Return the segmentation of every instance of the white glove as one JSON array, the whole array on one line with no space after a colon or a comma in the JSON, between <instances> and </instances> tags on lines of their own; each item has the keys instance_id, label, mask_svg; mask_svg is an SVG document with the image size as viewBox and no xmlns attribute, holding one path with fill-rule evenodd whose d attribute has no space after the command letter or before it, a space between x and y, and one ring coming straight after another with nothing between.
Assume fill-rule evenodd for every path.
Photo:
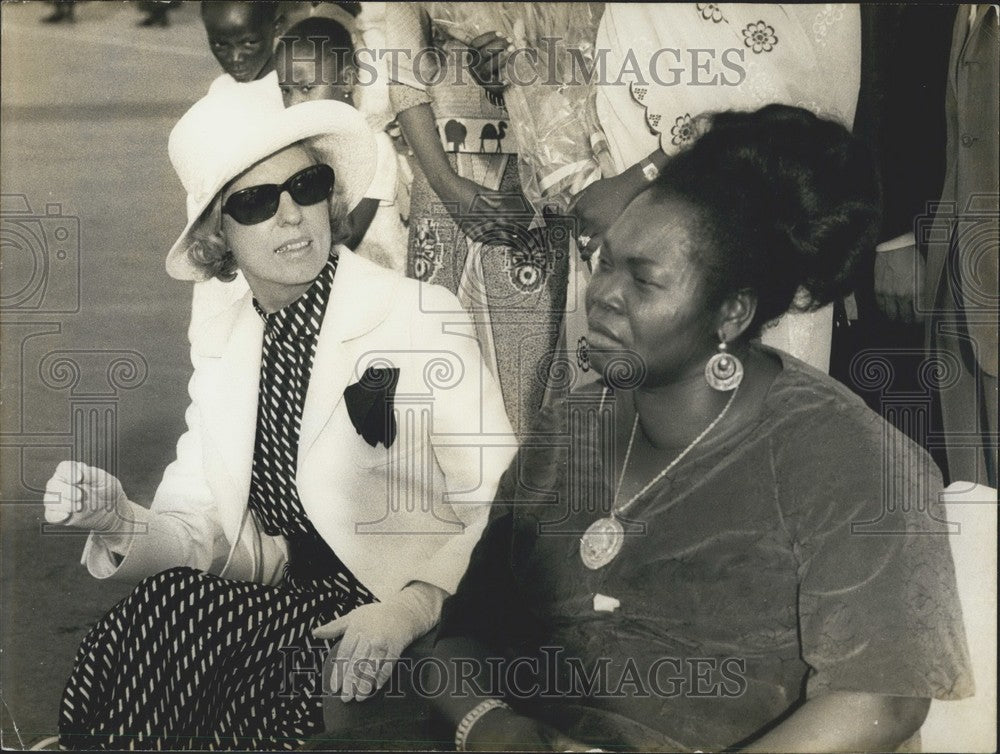
<instances>
[{"instance_id":1,"label":"white glove","mask_svg":"<svg viewBox=\"0 0 1000 754\"><path fill-rule=\"evenodd\" d=\"M382 687L391 675L393 666L405 649L415 640L427 632L437 623L446 593L440 588L424 582L414 582L385 601L364 605L337 619L313 630L313 637L321 639L341 639L333 666L330 688L333 694L340 692L342 701L367 699Z\"/></svg>"},{"instance_id":2,"label":"white glove","mask_svg":"<svg viewBox=\"0 0 1000 754\"><path fill-rule=\"evenodd\" d=\"M85 529L105 534L117 533L124 529L126 522L131 521L131 503L126 496L118 479L104 470L78 462L62 461L47 484L44 500L46 522Z\"/></svg>"}]
</instances>

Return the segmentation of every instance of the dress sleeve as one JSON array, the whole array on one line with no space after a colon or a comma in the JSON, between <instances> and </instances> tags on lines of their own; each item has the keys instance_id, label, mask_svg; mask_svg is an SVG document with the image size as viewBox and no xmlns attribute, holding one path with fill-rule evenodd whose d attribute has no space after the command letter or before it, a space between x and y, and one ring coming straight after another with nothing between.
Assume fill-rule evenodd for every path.
<instances>
[{"instance_id":1,"label":"dress sleeve","mask_svg":"<svg viewBox=\"0 0 1000 754\"><path fill-rule=\"evenodd\" d=\"M930 515L942 489L940 474L927 453L872 412L838 407L818 421L815 413L772 446L778 505L798 564L799 588L798 615L802 657L811 668L806 691L810 698L829 691L853 691L918 698L958 699L973 694L972 678L946 525Z\"/></svg>"},{"instance_id":2,"label":"dress sleeve","mask_svg":"<svg viewBox=\"0 0 1000 754\"><path fill-rule=\"evenodd\" d=\"M382 206L391 205L396 198L397 170L396 153L390 137L383 131L375 133L376 151L376 168L375 175L368 189L365 193L365 198L378 200Z\"/></svg>"},{"instance_id":3,"label":"dress sleeve","mask_svg":"<svg viewBox=\"0 0 1000 754\"><path fill-rule=\"evenodd\" d=\"M386 59L390 101L396 114L414 106L431 102L426 82L434 80L436 72L435 55L420 54L421 50L429 46L429 19L416 3L400 2L386 3L385 41L387 50L393 51Z\"/></svg>"},{"instance_id":4,"label":"dress sleeve","mask_svg":"<svg viewBox=\"0 0 1000 754\"><path fill-rule=\"evenodd\" d=\"M137 528L126 540L118 542L110 549L108 540L92 533L84 549L82 561L94 577L123 579L134 582L174 566L187 566L207 571L221 566L230 548L219 521L217 505L204 473L201 414L197 400L200 375L197 365L189 383L190 402L185 415L187 429L178 441L176 459L167 466L149 510L133 504L132 511ZM124 558L117 564L111 554L111 549L117 550Z\"/></svg>"},{"instance_id":5,"label":"dress sleeve","mask_svg":"<svg viewBox=\"0 0 1000 754\"><path fill-rule=\"evenodd\" d=\"M511 628L517 602L515 581L510 566L510 559L514 522L513 507L501 501L511 498L516 460L501 478L496 499L493 504L489 522L471 555L468 567L454 594L447 598L443 606L436 641L459 637L475 639L492 648L505 646L513 635Z\"/></svg>"},{"instance_id":6,"label":"dress sleeve","mask_svg":"<svg viewBox=\"0 0 1000 754\"><path fill-rule=\"evenodd\" d=\"M444 476L444 497L434 513L443 520L461 523L464 530L443 540L434 554L413 573L412 579L429 582L452 594L488 521L492 502L497 496L498 482L516 452L516 439L505 410L500 386L485 364L473 332L471 319L456 297L440 285L421 284L419 297L413 299L414 311L422 314L411 318L411 343L421 350L415 352L425 375L439 374L428 379L435 408L433 423L429 436L435 460Z\"/></svg>"}]
</instances>

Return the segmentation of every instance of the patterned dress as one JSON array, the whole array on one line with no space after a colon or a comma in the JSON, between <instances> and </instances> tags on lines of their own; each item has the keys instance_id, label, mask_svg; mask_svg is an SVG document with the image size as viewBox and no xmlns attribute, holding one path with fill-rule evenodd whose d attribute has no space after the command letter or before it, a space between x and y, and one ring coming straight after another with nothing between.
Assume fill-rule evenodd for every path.
<instances>
[{"instance_id":1,"label":"patterned dress","mask_svg":"<svg viewBox=\"0 0 1000 754\"><path fill-rule=\"evenodd\" d=\"M508 417L517 434L525 432L544 399L566 302L571 221L564 218L550 220L544 230L528 232L535 211L525 202L523 212L511 212L497 230L474 242L463 233L434 189L416 158L409 160L413 175L410 200L407 276L446 287L457 296L475 324L478 343L485 362L500 384ZM437 49L441 55L420 55L421 71L405 64L389 67L390 94L397 113L421 104L431 104L442 144L455 173L491 190L513 197L522 195L516 138L509 128L510 116L503 103L453 67L469 49L452 36L458 25L467 30L489 21L491 15L475 4L431 3L387 3L386 46L416 55L424 48ZM472 217L481 212L473 206Z\"/></svg>"},{"instance_id":2,"label":"patterned dress","mask_svg":"<svg viewBox=\"0 0 1000 754\"><path fill-rule=\"evenodd\" d=\"M257 308L265 323L257 424L248 508L264 533L285 536L290 550L281 584L274 586L226 579L187 567L174 568L149 577L93 627L83 642L63 696L59 724L61 747L75 749L294 749L322 728L322 662L332 643L311 639L312 629L375 599L319 536L305 514L294 481L301 418L319 332L336 268L336 257L332 257L309 290L289 306L270 315Z\"/></svg>"}]
</instances>

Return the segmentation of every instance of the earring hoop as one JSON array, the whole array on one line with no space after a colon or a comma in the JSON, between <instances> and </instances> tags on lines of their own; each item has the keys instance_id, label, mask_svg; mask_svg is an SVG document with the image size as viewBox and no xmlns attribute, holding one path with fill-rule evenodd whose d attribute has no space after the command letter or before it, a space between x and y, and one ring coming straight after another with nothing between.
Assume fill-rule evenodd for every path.
<instances>
[{"instance_id":1,"label":"earring hoop","mask_svg":"<svg viewBox=\"0 0 1000 754\"><path fill-rule=\"evenodd\" d=\"M741 360L733 354L729 353L725 340L720 337L717 353L710 357L706 364L705 371L705 378L707 383L712 389L723 392L735 390L740 384L743 378L744 372Z\"/></svg>"}]
</instances>

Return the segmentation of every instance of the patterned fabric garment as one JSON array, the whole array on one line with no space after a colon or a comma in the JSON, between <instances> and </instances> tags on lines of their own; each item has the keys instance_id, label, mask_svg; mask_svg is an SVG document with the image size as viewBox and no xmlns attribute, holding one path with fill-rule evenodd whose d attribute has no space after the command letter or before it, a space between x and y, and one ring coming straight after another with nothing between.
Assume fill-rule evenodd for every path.
<instances>
[{"instance_id":1,"label":"patterned fabric garment","mask_svg":"<svg viewBox=\"0 0 1000 754\"><path fill-rule=\"evenodd\" d=\"M294 482L298 440L306 391L314 360L316 344L336 266L336 258L332 257L308 291L289 306L269 314L254 300L254 307L265 323L254 456L249 497L250 508L264 524L264 531L272 536L281 530L311 532L311 526L301 511L301 505ZM266 518L261 518L263 511L269 512Z\"/></svg>"},{"instance_id":2,"label":"patterned fabric garment","mask_svg":"<svg viewBox=\"0 0 1000 754\"><path fill-rule=\"evenodd\" d=\"M267 325L263 349L257 431L249 505L261 530L288 538L290 558L281 583L276 587L221 578L187 567L171 569L148 578L92 628L82 643L62 700L59 728L62 748L94 750L140 749L265 750L298 748L322 727L321 663L333 643L311 639L312 629L375 599L321 539L307 519L293 481L301 417L318 336L336 267L333 257L312 286L298 301L274 314L261 313Z\"/></svg>"},{"instance_id":3,"label":"patterned fabric garment","mask_svg":"<svg viewBox=\"0 0 1000 754\"><path fill-rule=\"evenodd\" d=\"M517 434L525 433L542 404L548 386L567 294L571 221L555 220L533 238L526 231L534 214L529 204L475 243L466 237L430 184L418 160L413 159L410 207L409 245L406 276L443 286L455 294L476 325L476 336L485 362L500 384L508 417ZM413 66L390 66L390 92L397 112L422 103L431 104L441 140L455 173L489 189L514 197L522 193L514 135L508 128L510 117L502 102L452 68L467 49L452 33L458 34L455 17L464 31L486 23L482 31L492 30L491 12L482 11L483 5L440 3L388 3L385 44L390 48L417 51L430 46L444 54L421 56L420 76L412 75Z\"/></svg>"},{"instance_id":4,"label":"patterned fabric garment","mask_svg":"<svg viewBox=\"0 0 1000 754\"><path fill-rule=\"evenodd\" d=\"M852 127L860 83L861 39L859 7L850 4L606 3L595 46L609 52L605 60L609 78L620 86L596 86L595 107L617 174L659 149L670 156L697 138L699 114L725 110L755 110L773 102L797 106ZM833 315L832 305L813 312L796 312L782 317L764 331L762 340L826 372L829 368ZM592 375L587 358L586 318L583 306L567 314L567 343L577 346L578 363L585 374ZM590 277L585 269L574 287L584 291Z\"/></svg>"}]
</instances>

